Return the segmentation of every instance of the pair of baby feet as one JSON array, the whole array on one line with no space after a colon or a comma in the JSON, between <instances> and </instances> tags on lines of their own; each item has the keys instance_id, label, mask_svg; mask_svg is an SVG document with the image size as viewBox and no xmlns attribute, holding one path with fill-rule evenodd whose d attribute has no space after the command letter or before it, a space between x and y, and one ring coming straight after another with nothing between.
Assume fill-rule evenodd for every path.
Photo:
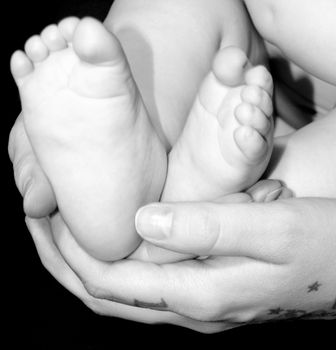
<instances>
[{"instance_id":1,"label":"pair of baby feet","mask_svg":"<svg viewBox=\"0 0 336 350\"><path fill-rule=\"evenodd\" d=\"M134 215L141 205L161 200L179 201L209 200L227 194L244 190L258 180L266 168L272 149L273 126L272 117L272 78L263 66L251 67L247 57L241 50L232 47L221 50L214 60L212 68L202 84L180 138L169 155L168 172L166 152L152 125L120 44L115 36L107 31L101 23L91 18L79 19L71 17L44 29L41 35L32 37L26 42L25 51L16 51L11 58L11 70L20 92L25 128L35 153L54 190L61 215L80 244L92 255L103 260L118 260L132 253L141 242L134 225Z\"/></svg>"}]
</instances>

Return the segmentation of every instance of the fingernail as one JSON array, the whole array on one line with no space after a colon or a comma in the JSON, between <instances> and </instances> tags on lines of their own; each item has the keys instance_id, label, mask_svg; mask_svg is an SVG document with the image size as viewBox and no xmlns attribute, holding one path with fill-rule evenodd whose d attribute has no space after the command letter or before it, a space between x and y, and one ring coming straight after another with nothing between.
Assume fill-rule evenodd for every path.
<instances>
[{"instance_id":1,"label":"fingernail","mask_svg":"<svg viewBox=\"0 0 336 350\"><path fill-rule=\"evenodd\" d=\"M294 192L289 189L285 187L282 192L280 196L279 195L278 199L286 199L294 197Z\"/></svg>"},{"instance_id":2,"label":"fingernail","mask_svg":"<svg viewBox=\"0 0 336 350\"><path fill-rule=\"evenodd\" d=\"M160 206L154 205L149 205L138 210L135 219L136 230L143 238L153 240L161 240L169 237L171 230L173 219L173 212L169 207L161 205Z\"/></svg>"},{"instance_id":3,"label":"fingernail","mask_svg":"<svg viewBox=\"0 0 336 350\"><path fill-rule=\"evenodd\" d=\"M283 188L281 187L279 188L275 190L274 190L268 194L267 195L265 198L264 202L268 202L275 201L277 199L278 199L281 194L283 190Z\"/></svg>"}]
</instances>

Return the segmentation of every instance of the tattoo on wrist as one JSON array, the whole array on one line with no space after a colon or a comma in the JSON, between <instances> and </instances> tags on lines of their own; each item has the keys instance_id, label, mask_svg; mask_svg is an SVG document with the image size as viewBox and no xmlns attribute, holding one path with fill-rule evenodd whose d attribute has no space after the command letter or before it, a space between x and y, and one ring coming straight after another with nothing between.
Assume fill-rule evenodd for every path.
<instances>
[{"instance_id":1,"label":"tattoo on wrist","mask_svg":"<svg viewBox=\"0 0 336 350\"><path fill-rule=\"evenodd\" d=\"M168 306L166 302L162 297L161 300L161 301L157 303L154 303L141 301L137 299L134 300L134 306L144 308L155 309L160 310L164 310L168 308Z\"/></svg>"},{"instance_id":2,"label":"tattoo on wrist","mask_svg":"<svg viewBox=\"0 0 336 350\"><path fill-rule=\"evenodd\" d=\"M316 311L308 311L297 309L286 309L279 307L272 309L268 309L268 316L272 316L272 320L276 321L279 320L291 319L298 318L307 319L336 318L336 298L331 308L315 310Z\"/></svg>"},{"instance_id":3,"label":"tattoo on wrist","mask_svg":"<svg viewBox=\"0 0 336 350\"><path fill-rule=\"evenodd\" d=\"M327 306L326 309L321 309L313 311L309 311L297 309L286 309L279 307L268 310L268 316L272 316L272 320L281 320L299 318L308 319L331 318L336 318L336 297L333 302L332 306ZM307 293L317 292L322 285L322 284L317 281L316 282L308 286Z\"/></svg>"},{"instance_id":4,"label":"tattoo on wrist","mask_svg":"<svg viewBox=\"0 0 336 350\"><path fill-rule=\"evenodd\" d=\"M291 318L295 318L300 317L307 313L303 310L297 309L283 309L280 307L279 307L275 309L270 309L268 315L274 315L279 316L275 318L285 318L283 319Z\"/></svg>"},{"instance_id":5,"label":"tattoo on wrist","mask_svg":"<svg viewBox=\"0 0 336 350\"><path fill-rule=\"evenodd\" d=\"M268 314L271 315L279 315L284 312L287 311L279 307L275 309L270 309Z\"/></svg>"},{"instance_id":6,"label":"tattoo on wrist","mask_svg":"<svg viewBox=\"0 0 336 350\"><path fill-rule=\"evenodd\" d=\"M107 298L106 296L106 299L117 303L132 306L143 308L153 309L160 310L165 310L168 308L168 304L166 302L162 297L160 301L161 302L154 303L156 302L149 302L141 301L135 298L133 302L125 299L110 296Z\"/></svg>"},{"instance_id":7,"label":"tattoo on wrist","mask_svg":"<svg viewBox=\"0 0 336 350\"><path fill-rule=\"evenodd\" d=\"M336 316L336 311L322 309L311 312L303 310L297 309L283 309L279 307L279 308L274 309L270 309L268 315L273 316L272 321L284 320L289 319L310 319L331 318L335 318Z\"/></svg>"}]
</instances>

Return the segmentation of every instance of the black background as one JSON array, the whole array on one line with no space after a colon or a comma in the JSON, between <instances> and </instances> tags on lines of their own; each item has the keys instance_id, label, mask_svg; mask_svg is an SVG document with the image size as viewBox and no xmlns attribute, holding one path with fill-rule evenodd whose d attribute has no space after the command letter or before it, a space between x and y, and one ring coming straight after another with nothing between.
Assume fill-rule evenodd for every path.
<instances>
[{"instance_id":1,"label":"black background","mask_svg":"<svg viewBox=\"0 0 336 350\"><path fill-rule=\"evenodd\" d=\"M174 326L160 325L147 325L96 315L88 309L75 297L57 283L41 264L29 234L25 226L21 198L15 186L12 174L12 166L6 154L8 135L20 108L16 87L10 75L9 68L9 56L15 49L23 47L25 41L30 35L39 33L44 26L58 21L67 15L91 15L103 20L110 6L112 1L73 0L69 1L29 1L25 2L11 1L2 6L2 39L4 43L5 57L2 86L2 116L6 126L0 129L4 132L1 139L4 158L2 168L6 170L2 183L3 189L2 224L2 274L3 278L2 289L5 295L2 299L2 309L9 312L1 314L5 324L3 335L10 339L5 349L22 349L30 346L35 349L108 349L130 346L178 347L187 345L191 347L198 345L209 347L250 346L254 347L267 346L267 348L292 346L294 342L301 347L316 344L320 346L328 342L332 347L336 334L336 321L301 321L249 326L219 334L205 335Z\"/></svg>"}]
</instances>

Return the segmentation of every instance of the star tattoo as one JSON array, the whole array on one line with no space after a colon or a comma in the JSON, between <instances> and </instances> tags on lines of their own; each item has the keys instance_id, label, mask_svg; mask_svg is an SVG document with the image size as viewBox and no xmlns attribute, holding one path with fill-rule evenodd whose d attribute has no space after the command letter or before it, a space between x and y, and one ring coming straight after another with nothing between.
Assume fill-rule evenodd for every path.
<instances>
[{"instance_id":1,"label":"star tattoo","mask_svg":"<svg viewBox=\"0 0 336 350\"><path fill-rule=\"evenodd\" d=\"M269 315L278 315L282 313L284 310L285 312L285 310L279 307L275 309L270 309L269 311Z\"/></svg>"},{"instance_id":2,"label":"star tattoo","mask_svg":"<svg viewBox=\"0 0 336 350\"><path fill-rule=\"evenodd\" d=\"M320 284L317 280L315 283L309 286L308 287L308 293L315 292L317 292L322 285L323 284Z\"/></svg>"},{"instance_id":3,"label":"star tattoo","mask_svg":"<svg viewBox=\"0 0 336 350\"><path fill-rule=\"evenodd\" d=\"M285 316L289 318L293 318L302 317L306 312L302 310L290 309L288 310L286 310Z\"/></svg>"}]
</instances>

